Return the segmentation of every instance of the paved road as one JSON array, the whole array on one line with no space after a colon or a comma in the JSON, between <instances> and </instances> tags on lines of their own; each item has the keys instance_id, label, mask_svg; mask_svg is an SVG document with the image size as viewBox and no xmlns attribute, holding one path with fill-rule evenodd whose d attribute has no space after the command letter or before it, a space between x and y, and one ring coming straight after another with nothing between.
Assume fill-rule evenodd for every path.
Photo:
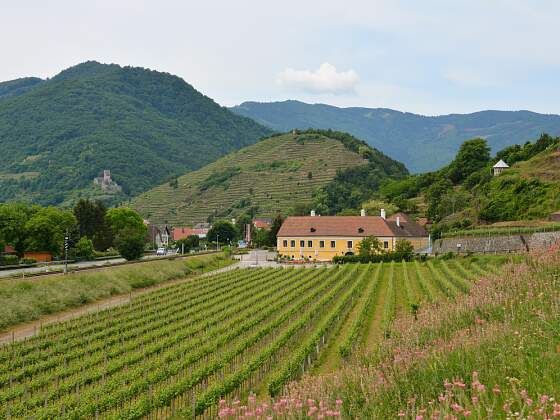
<instances>
[{"instance_id":1,"label":"paved road","mask_svg":"<svg viewBox=\"0 0 560 420\"><path fill-rule=\"evenodd\" d=\"M277 267L280 265L273 259L276 257L276 253L263 250L250 250L248 254L240 255L240 263L236 266L240 268L263 267Z\"/></svg>"}]
</instances>

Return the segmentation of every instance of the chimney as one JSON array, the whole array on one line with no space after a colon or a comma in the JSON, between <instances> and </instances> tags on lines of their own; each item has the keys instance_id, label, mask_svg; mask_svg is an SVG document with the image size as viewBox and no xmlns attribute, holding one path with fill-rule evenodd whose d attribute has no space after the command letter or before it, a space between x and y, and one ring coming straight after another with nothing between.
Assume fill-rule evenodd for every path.
<instances>
[{"instance_id":1,"label":"chimney","mask_svg":"<svg viewBox=\"0 0 560 420\"><path fill-rule=\"evenodd\" d=\"M381 209L380 214L381 218L386 219L386 213L385 209Z\"/></svg>"},{"instance_id":2,"label":"chimney","mask_svg":"<svg viewBox=\"0 0 560 420\"><path fill-rule=\"evenodd\" d=\"M316 215L315 210L311 210L311 214L310 212L311 217L315 217Z\"/></svg>"},{"instance_id":3,"label":"chimney","mask_svg":"<svg viewBox=\"0 0 560 420\"><path fill-rule=\"evenodd\" d=\"M396 218L396 223L397 227L398 227L402 226L400 224L400 218L398 215Z\"/></svg>"},{"instance_id":4,"label":"chimney","mask_svg":"<svg viewBox=\"0 0 560 420\"><path fill-rule=\"evenodd\" d=\"M360 215L363 217L367 216L366 215L366 213L365 209L361 209Z\"/></svg>"}]
</instances>

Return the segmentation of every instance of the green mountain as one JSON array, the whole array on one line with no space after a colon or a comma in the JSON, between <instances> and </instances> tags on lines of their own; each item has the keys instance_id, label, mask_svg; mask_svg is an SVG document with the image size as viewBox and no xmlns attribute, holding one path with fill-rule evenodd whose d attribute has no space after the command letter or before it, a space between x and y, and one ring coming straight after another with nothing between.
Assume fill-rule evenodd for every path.
<instances>
[{"instance_id":1,"label":"green mountain","mask_svg":"<svg viewBox=\"0 0 560 420\"><path fill-rule=\"evenodd\" d=\"M177 174L197 169L232 151L254 143L272 131L247 118L236 115L200 93L179 77L146 69L102 64L90 61L65 70L53 78L43 81L35 78L21 79L0 84L0 148L2 155L0 162L0 201L22 199L44 204L67 204L81 196L103 198L113 203L146 190ZM99 177L104 169L110 170L114 181L122 188L122 192L108 193L93 185L93 177Z\"/></svg>"},{"instance_id":2,"label":"green mountain","mask_svg":"<svg viewBox=\"0 0 560 420\"><path fill-rule=\"evenodd\" d=\"M28 77L0 83L0 100L10 97L22 95L23 94L43 81L42 79L33 77Z\"/></svg>"},{"instance_id":3,"label":"green mountain","mask_svg":"<svg viewBox=\"0 0 560 420\"><path fill-rule=\"evenodd\" d=\"M194 172L188 173L142 194L132 200L131 206L144 217L155 223L168 223L174 225L192 224L214 218L229 218L243 215L256 216L273 216L279 212L287 214L297 205L312 204L315 195L335 182L337 178L358 172L369 178L371 187L387 179L401 177L408 173L404 165L389 158L366 144L344 133L314 130L305 132L276 135L228 155Z\"/></svg>"},{"instance_id":4,"label":"green mountain","mask_svg":"<svg viewBox=\"0 0 560 420\"><path fill-rule=\"evenodd\" d=\"M560 135L560 116L539 114L527 111L485 111L468 114L455 114L431 117L381 108L342 108L321 104L308 104L297 101L285 101L268 103L246 102L232 108L233 112L253 119L259 123L278 131L286 131L296 128L328 128L347 132L366 141L371 145L394 159L403 162L413 172L423 172L435 170L449 163L455 155L463 141L476 137L486 138L494 152L507 146L533 139L545 132L554 135Z\"/></svg>"}]
</instances>

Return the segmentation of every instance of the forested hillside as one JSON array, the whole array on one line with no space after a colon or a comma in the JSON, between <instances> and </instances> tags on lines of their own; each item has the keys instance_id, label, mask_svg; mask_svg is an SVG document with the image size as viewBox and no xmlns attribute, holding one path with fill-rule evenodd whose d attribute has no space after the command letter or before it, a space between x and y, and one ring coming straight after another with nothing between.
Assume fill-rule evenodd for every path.
<instances>
[{"instance_id":1,"label":"forested hillside","mask_svg":"<svg viewBox=\"0 0 560 420\"><path fill-rule=\"evenodd\" d=\"M394 159L404 163L413 172L423 172L437 170L451 161L464 141L476 137L486 138L493 152L514 144L522 144L537 137L546 132L552 135L560 135L560 116L539 114L527 111L485 111L468 114L454 114L431 117L381 108L362 108L358 107L342 108L321 104L308 104L297 101L285 101L268 103L246 102L232 108L235 113L252 118L256 121L277 131L286 131L296 128L327 128L347 132L361 139Z\"/></svg>"},{"instance_id":2,"label":"forested hillside","mask_svg":"<svg viewBox=\"0 0 560 420\"><path fill-rule=\"evenodd\" d=\"M438 234L443 231L497 222L545 219L553 212L560 210L560 138L543 135L537 141L508 147L500 151L492 158L486 141L482 139L472 139L463 144L454 160L447 166L437 171L420 175L415 175L396 181L387 182L380 188L379 196L398 207L418 212L428 217L436 224L432 233ZM492 167L500 158L512 166L497 177L492 175Z\"/></svg>"},{"instance_id":3,"label":"forested hillside","mask_svg":"<svg viewBox=\"0 0 560 420\"><path fill-rule=\"evenodd\" d=\"M248 216L273 216L279 212L285 214L293 212L295 208L304 208L313 202L313 197L319 194L337 179L363 175L365 183L369 180L370 190L386 179L405 176L407 171L404 165L391 159L359 140L347 134L333 131L310 130L305 132L291 133L273 136L258 143L233 153L195 172L191 172L140 195L132 200L131 206L146 218L155 223L190 224L216 218ZM353 193L349 188L341 198L346 198Z\"/></svg>"},{"instance_id":4,"label":"forested hillside","mask_svg":"<svg viewBox=\"0 0 560 420\"><path fill-rule=\"evenodd\" d=\"M115 202L148 189L175 175L199 168L227 153L251 144L271 131L244 117L237 116L200 93L179 77L146 69L87 62L66 70L46 81L34 78L21 79L0 84L0 148L2 152L0 163L0 201L23 199L43 204L69 204L80 196L102 198L110 202ZM93 186L93 178L100 176L103 169L110 169L113 179L124 189L121 194L110 195Z\"/></svg>"}]
</instances>

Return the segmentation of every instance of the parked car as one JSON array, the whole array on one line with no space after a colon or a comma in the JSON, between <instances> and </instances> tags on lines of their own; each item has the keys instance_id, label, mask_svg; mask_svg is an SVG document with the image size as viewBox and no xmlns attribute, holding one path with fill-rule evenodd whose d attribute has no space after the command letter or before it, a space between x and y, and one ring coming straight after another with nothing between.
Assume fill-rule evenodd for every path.
<instances>
[{"instance_id":1,"label":"parked car","mask_svg":"<svg viewBox=\"0 0 560 420\"><path fill-rule=\"evenodd\" d=\"M163 256L167 254L167 250L163 247L161 247L157 249L156 254L158 256Z\"/></svg>"}]
</instances>

